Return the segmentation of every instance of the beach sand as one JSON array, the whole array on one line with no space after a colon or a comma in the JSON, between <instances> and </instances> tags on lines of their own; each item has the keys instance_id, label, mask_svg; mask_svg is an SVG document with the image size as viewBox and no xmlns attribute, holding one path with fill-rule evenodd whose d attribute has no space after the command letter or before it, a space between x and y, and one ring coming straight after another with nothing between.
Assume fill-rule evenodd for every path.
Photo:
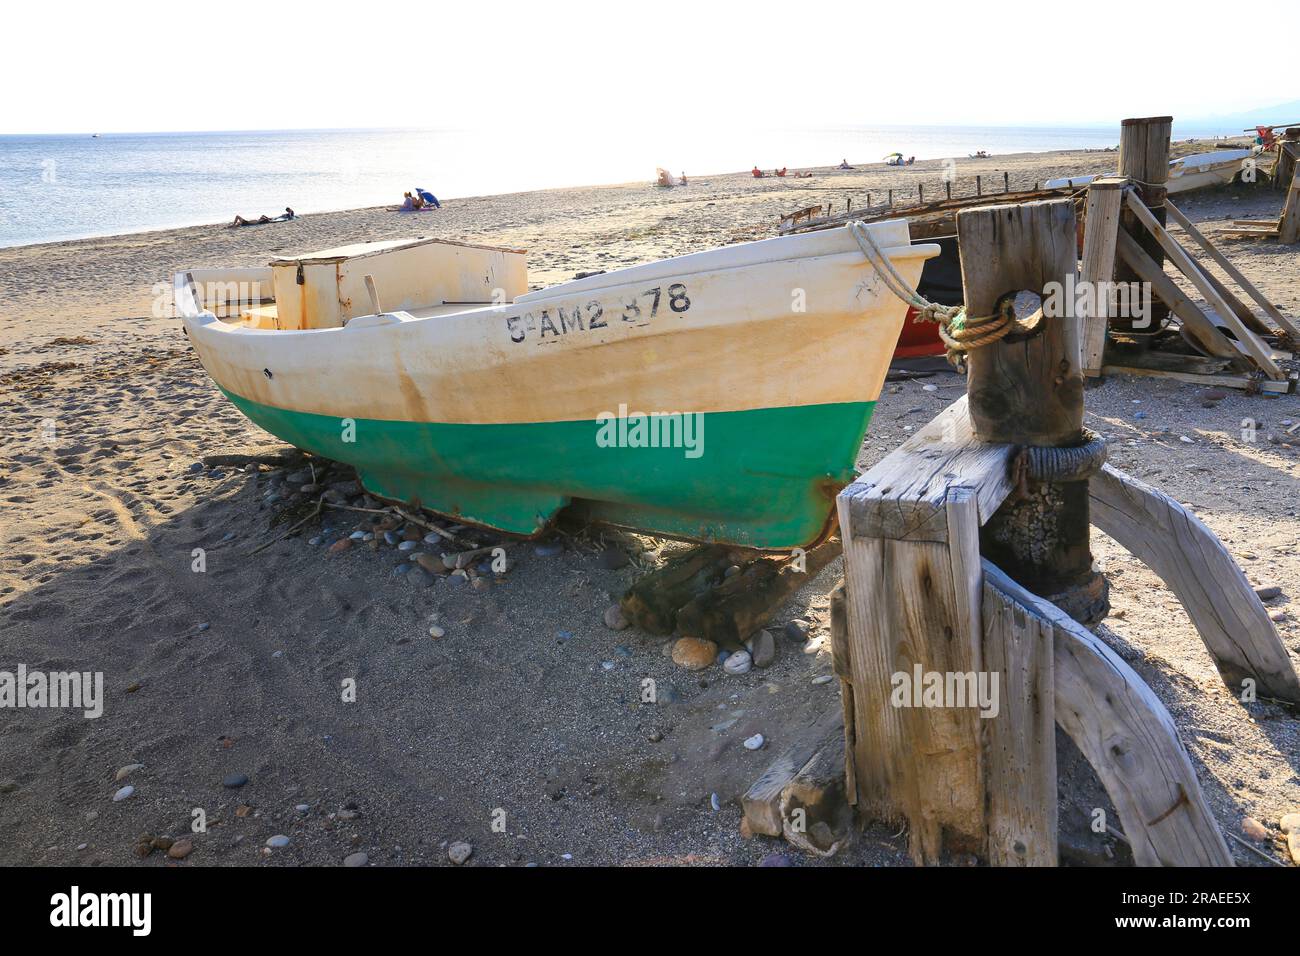
<instances>
[{"instance_id":1,"label":"beach sand","mask_svg":"<svg viewBox=\"0 0 1300 956\"><path fill-rule=\"evenodd\" d=\"M560 555L539 554L532 543L506 542L512 567L505 581L481 591L440 581L419 589L393 574L394 554L358 549L333 557L308 542L317 524L250 555L290 525L267 499L271 470L194 466L207 455L284 449L236 412L202 371L169 308L171 274L186 267L263 264L270 258L354 241L427 235L526 247L534 285L774 234L779 214L808 205L937 188L943 165L925 161L904 169L817 170L812 180L703 176L673 190L637 184L452 200L439 212L405 216L376 208L305 216L293 222L235 230L212 226L0 250L0 669L103 671L105 712L95 720L67 710L0 711L0 864L168 864L164 854L136 857L140 836L183 837L200 809L208 825L183 865L335 864L360 851L375 865L446 864L449 841L472 843L471 864L755 864L774 851L810 863L907 865L904 835L872 826L831 861L816 861L767 838L742 839L738 799L804 722L837 702L827 649L828 593L842 572L838 561L805 587L774 620L780 652L773 667L741 676L680 671L661 652L664 639L604 627L602 614L634 577L684 545L633 535L607 535L633 562L620 569L598 556L599 529L568 539ZM1281 587L1279 632L1300 658L1300 630L1289 602L1300 590L1297 448L1266 439L1300 416L1300 398L1230 395L1207 409L1189 384L1118 376L1087 392L1088 425L1111 438L1114 463L1191 506L1236 554L1253 583ZM1146 680L1173 714L1221 827L1237 834L1248 814L1274 828L1282 813L1300 810L1300 720L1269 702L1241 705L1223 684L1176 599L1151 572L1096 532L1093 549L1111 579L1114 614L1099 632ZM868 467L964 391L961 377L941 375L887 385L859 461ZM1067 152L961 161L958 180L1022 188L1061 175L1111 172L1115 153ZM1271 243L1226 243L1229 256L1289 315L1300 315L1296 253ZM1180 204L1196 222L1277 215L1278 193L1239 187L1189 196ZM1062 775L1062 822L1075 831L1100 796L1086 768L1070 764ZM778 635L787 621L805 620L812 639L803 647ZM1116 840L1095 838L1098 860L1125 856ZM656 679L662 703L640 705L641 680ZM1256 443L1241 440L1244 418L1261 422ZM1239 865L1264 862L1229 840ZM769 742L755 753L740 746L754 732ZM356 703L342 701L346 680L356 681ZM206 571L194 571L194 548L205 549ZM286 848L263 849L277 833L290 837ZM355 525L336 514L326 522L345 531ZM1285 860L1278 841L1260 848Z\"/></svg>"}]
</instances>

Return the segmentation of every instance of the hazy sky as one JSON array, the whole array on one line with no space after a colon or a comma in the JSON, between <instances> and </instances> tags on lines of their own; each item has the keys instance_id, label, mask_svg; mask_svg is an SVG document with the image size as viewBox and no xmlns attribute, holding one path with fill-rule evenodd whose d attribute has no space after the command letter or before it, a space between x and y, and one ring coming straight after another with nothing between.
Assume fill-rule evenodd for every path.
<instances>
[{"instance_id":1,"label":"hazy sky","mask_svg":"<svg viewBox=\"0 0 1300 956\"><path fill-rule=\"evenodd\" d=\"M639 2L415 2L364 0L349 3L124 1L94 5L44 0L6 5L0 133L371 127L472 127L504 138L528 131L530 149L599 149L602 130L665 141L698 124L1077 124L1164 113L1190 118L1289 100L1298 94L1256 83L1240 64L1260 54L1260 35L1288 36L1300 22L1296 1L1252 0L1238 17L1229 9L1202 4L990 2L734 2L650 0ZM548 141L545 130L580 128L590 133Z\"/></svg>"}]
</instances>

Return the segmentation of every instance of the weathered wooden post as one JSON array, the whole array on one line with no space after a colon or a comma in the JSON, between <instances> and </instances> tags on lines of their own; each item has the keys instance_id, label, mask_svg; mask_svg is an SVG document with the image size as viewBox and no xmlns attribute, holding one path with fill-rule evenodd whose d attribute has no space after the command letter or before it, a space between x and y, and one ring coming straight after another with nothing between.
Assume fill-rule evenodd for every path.
<instances>
[{"instance_id":1,"label":"weathered wooden post","mask_svg":"<svg viewBox=\"0 0 1300 956\"><path fill-rule=\"evenodd\" d=\"M1293 179L1296 168L1296 155L1286 149L1286 143L1300 144L1300 127L1292 127L1287 129L1279 139L1276 146L1278 155L1273 172L1273 187L1284 192L1288 189Z\"/></svg>"},{"instance_id":2,"label":"weathered wooden post","mask_svg":"<svg viewBox=\"0 0 1300 956\"><path fill-rule=\"evenodd\" d=\"M1119 176L1128 178L1135 186L1141 199L1163 226L1166 221L1164 206L1167 188L1172 116L1126 119L1122 121L1119 154ZM1132 236L1157 265L1164 262L1164 252L1160 245L1140 223L1132 212L1126 209L1121 212L1121 227ZM1153 300L1149 328L1159 328L1167 318L1169 309L1157 300ZM1115 279L1120 282L1138 282L1138 275L1123 262L1116 268ZM1134 331L1134 322L1129 318L1111 318L1111 326Z\"/></svg>"},{"instance_id":3,"label":"weathered wooden post","mask_svg":"<svg viewBox=\"0 0 1300 956\"><path fill-rule=\"evenodd\" d=\"M983 530L983 553L1029 589L1057 604L1078 620L1089 623L1101 620L1108 610L1104 577L1093 570L1090 548L1087 479L1105 459L1102 442L1085 440L1080 317L1075 313L1076 237L1074 207L1070 199L963 210L957 220L967 315L990 316L1020 291L1043 296L1039 326L1027 334L1015 333L969 353L969 410L979 440L1027 446L1018 464L1021 487Z\"/></svg>"},{"instance_id":4,"label":"weathered wooden post","mask_svg":"<svg viewBox=\"0 0 1300 956\"><path fill-rule=\"evenodd\" d=\"M1281 243L1294 244L1300 240L1300 142L1285 141L1278 145L1282 155L1287 156L1290 160L1292 175L1283 202L1278 225L1278 238Z\"/></svg>"}]
</instances>

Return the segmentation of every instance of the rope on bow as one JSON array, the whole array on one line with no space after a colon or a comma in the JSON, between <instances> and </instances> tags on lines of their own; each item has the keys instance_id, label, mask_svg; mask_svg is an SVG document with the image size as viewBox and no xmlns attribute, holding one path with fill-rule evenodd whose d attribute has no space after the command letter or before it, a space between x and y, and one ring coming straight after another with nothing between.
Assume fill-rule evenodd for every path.
<instances>
[{"instance_id":1,"label":"rope on bow","mask_svg":"<svg viewBox=\"0 0 1300 956\"><path fill-rule=\"evenodd\" d=\"M947 347L949 361L957 367L961 366L964 353L996 342L1014 332L1029 333L1037 328L1041 320L1041 310L1023 321L1017 318L1013 301L1005 298L993 315L972 318L966 314L964 306L947 306L931 302L912 290L874 239L865 223L853 219L847 226L862 251L893 295L915 309L920 320L937 322L941 338Z\"/></svg>"}]
</instances>

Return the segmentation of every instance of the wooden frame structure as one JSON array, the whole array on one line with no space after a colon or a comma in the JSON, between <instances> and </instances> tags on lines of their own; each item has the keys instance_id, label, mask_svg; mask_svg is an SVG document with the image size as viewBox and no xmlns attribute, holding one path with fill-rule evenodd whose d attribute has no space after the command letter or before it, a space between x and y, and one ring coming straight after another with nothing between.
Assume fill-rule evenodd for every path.
<instances>
[{"instance_id":1,"label":"wooden frame structure","mask_svg":"<svg viewBox=\"0 0 1300 956\"><path fill-rule=\"evenodd\" d=\"M1265 315L1261 319L1225 282L1191 256L1122 176L1096 180L1089 188L1081 278L1092 283L1103 283L1123 265L1181 320L1184 332L1207 357L1144 356L1143 365L1107 363L1105 350L1111 318L1105 296L1096 296L1093 308L1084 315L1082 358L1083 373L1091 377L1118 372L1178 378L1186 381L1281 393L1293 390L1296 382L1277 366L1276 358L1290 356L1275 349L1263 336L1272 336L1279 345L1300 344L1300 325L1284 314L1166 197L1163 211ZM1206 301L1209 312L1192 301L1132 234L1122 226L1121 214L1126 214L1145 232Z\"/></svg>"},{"instance_id":2,"label":"wooden frame structure","mask_svg":"<svg viewBox=\"0 0 1300 956\"><path fill-rule=\"evenodd\" d=\"M1070 514L1062 482L1085 488L1083 515L1152 567L1180 598L1229 687L1251 680L1258 695L1300 703L1300 683L1275 628L1237 564L1205 526L1172 499L1110 467L1095 467L1096 453L1058 441L988 441L1030 416L1028 435L1070 434L1082 408L1078 318L1069 317L971 354L1008 384L1001 399L979 383L974 363L969 398L960 399L840 494L838 504L845 563L844 589L832 601L832 647L843 694L846 795L861 817L908 824L910 852L919 864L937 863L949 852L967 852L996 865L1055 865L1058 859L1055 725L1064 729L1098 772L1139 865L1232 865L1232 859L1168 712L1137 674L1102 641L1054 604L1024 587L987 557L1005 516L1043 499L1050 517ZM969 306L977 313L1016 290L1039 291L1073 271L1073 217L1060 201L963 212L958 220L964 263L986 274L965 276ZM944 687L971 687L980 674L999 689L992 715L948 699L917 706L893 694L912 675L941 675ZM1054 546L1038 559L1054 562Z\"/></svg>"}]
</instances>

